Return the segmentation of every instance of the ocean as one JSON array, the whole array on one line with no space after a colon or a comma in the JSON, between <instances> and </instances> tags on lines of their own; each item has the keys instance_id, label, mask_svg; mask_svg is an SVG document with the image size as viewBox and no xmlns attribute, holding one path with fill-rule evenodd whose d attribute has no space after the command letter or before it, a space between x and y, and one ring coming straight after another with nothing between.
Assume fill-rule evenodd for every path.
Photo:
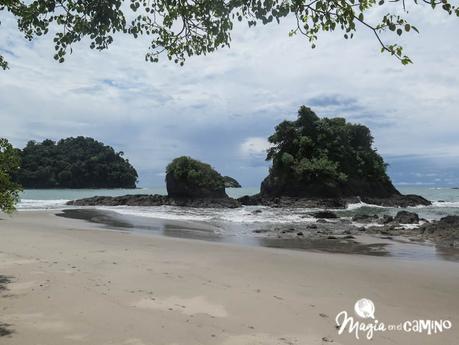
<instances>
[{"instance_id":1,"label":"ocean","mask_svg":"<svg viewBox=\"0 0 459 345\"><path fill-rule=\"evenodd\" d=\"M96 207L101 209L114 211L121 214L141 216L162 219L196 221L208 221L220 223L292 223L308 221L308 212L313 211L308 209L291 209L271 208L259 206L247 206L236 209L205 209L165 206L145 207L119 206L117 207ZM38 210L76 208L64 205L67 201L96 195L115 196L129 194L166 194L166 188L160 187L156 188L120 189L76 189L26 190L21 193L21 199L17 210ZM432 201L433 205L407 208L408 210L418 213L420 217L429 220L435 220L447 215L459 215L459 190L448 187L412 186L397 186L403 194L418 194ZM335 210L340 217L351 217L356 214L385 214L394 215L401 209L375 206L362 203L348 205L350 206L344 210ZM235 198L245 195L256 194L259 190L256 186L251 188L227 188L227 194ZM262 212L253 212L256 210L262 210Z\"/></svg>"}]
</instances>

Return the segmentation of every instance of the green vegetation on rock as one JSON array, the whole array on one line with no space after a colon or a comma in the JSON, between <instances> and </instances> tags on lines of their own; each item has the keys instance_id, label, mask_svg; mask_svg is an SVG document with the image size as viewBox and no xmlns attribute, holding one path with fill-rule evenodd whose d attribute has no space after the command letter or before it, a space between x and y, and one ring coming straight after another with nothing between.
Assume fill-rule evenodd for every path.
<instances>
[{"instance_id":1,"label":"green vegetation on rock","mask_svg":"<svg viewBox=\"0 0 459 345\"><path fill-rule=\"evenodd\" d=\"M20 152L22 161L21 168L15 176L16 181L26 188L135 188L138 175L136 171L127 159L123 158L123 152L115 152L113 148L91 138L81 137L63 139L57 142L46 140L40 143L30 141L24 149Z\"/></svg>"},{"instance_id":2,"label":"green vegetation on rock","mask_svg":"<svg viewBox=\"0 0 459 345\"><path fill-rule=\"evenodd\" d=\"M168 195L174 197L226 197L225 188L225 182L222 176L208 164L199 161L186 156L182 156L175 159L166 167L166 180Z\"/></svg>"},{"instance_id":3,"label":"green vegetation on rock","mask_svg":"<svg viewBox=\"0 0 459 345\"><path fill-rule=\"evenodd\" d=\"M386 172L386 165L381 157L372 146L373 140L370 131L366 126L349 123L343 118L320 118L309 108L304 106L299 109L298 118L294 121L284 121L277 126L273 135L268 140L273 146L268 150L267 159L273 162L269 176L263 181L261 190L262 194L312 197L361 196L387 197L399 193L393 186Z\"/></svg>"},{"instance_id":4,"label":"green vegetation on rock","mask_svg":"<svg viewBox=\"0 0 459 345\"><path fill-rule=\"evenodd\" d=\"M241 188L241 186L239 182L235 179L229 176L224 176L223 179L224 179L225 187L228 188Z\"/></svg>"},{"instance_id":5,"label":"green vegetation on rock","mask_svg":"<svg viewBox=\"0 0 459 345\"><path fill-rule=\"evenodd\" d=\"M11 213L15 210L15 206L19 199L19 193L21 190L20 186L12 180L12 176L19 168L20 164L20 160L18 152L6 139L0 137L0 211L7 213Z\"/></svg>"}]
</instances>

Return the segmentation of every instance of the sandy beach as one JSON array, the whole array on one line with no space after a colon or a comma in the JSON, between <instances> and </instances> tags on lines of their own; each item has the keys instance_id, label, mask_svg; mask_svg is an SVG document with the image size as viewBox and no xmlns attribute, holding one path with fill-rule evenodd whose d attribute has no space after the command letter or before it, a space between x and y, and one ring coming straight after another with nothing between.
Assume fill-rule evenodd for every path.
<instances>
[{"instance_id":1,"label":"sandy beach","mask_svg":"<svg viewBox=\"0 0 459 345\"><path fill-rule=\"evenodd\" d=\"M454 345L459 337L459 263L439 260L404 260L388 257L321 253L284 249L266 248L118 231L103 230L96 225L80 220L56 217L54 212L17 212L13 217L2 216L0 222L0 343L9 345L122 344L128 345L167 344L277 345L290 344L431 344ZM371 342L365 339L365 334L357 341L354 334L337 334L335 316L344 310L353 315L354 302L363 297L370 298L376 306L375 318L386 324L396 324L409 320L450 320L452 328L441 333L431 335L399 331L376 332Z\"/></svg>"}]
</instances>

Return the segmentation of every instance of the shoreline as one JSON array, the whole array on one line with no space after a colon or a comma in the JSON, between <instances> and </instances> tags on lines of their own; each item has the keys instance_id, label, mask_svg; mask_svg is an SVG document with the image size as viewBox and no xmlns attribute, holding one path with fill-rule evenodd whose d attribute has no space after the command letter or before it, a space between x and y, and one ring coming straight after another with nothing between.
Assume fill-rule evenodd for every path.
<instances>
[{"instance_id":1,"label":"shoreline","mask_svg":"<svg viewBox=\"0 0 459 345\"><path fill-rule=\"evenodd\" d=\"M376 334L371 342L363 339L358 342L376 344L438 344L453 345L459 335L457 327L459 303L456 297L459 286L459 271L456 263L444 261L412 261L386 257L334 254L238 245L160 236L136 236L127 231L101 231L96 225L80 220L57 217L52 212L28 212L0 220L0 233L4 240L0 242L0 275L11 279L1 293L0 304L2 308L0 323L13 333L0 337L6 345L24 345L41 343L49 345L84 344L117 344L136 345L157 344L284 345L325 344L331 341L335 344L356 344L354 335L337 335L334 318L342 309L351 312L356 299L366 297L375 301L377 318L386 322L419 319L449 319L453 324L452 330L432 336L399 332Z\"/></svg>"},{"instance_id":2,"label":"shoreline","mask_svg":"<svg viewBox=\"0 0 459 345\"><path fill-rule=\"evenodd\" d=\"M459 262L459 249L438 246L433 243L411 241L405 237L397 236L392 237L380 235L375 233L346 235L347 231L338 230L334 233L316 235L317 230L301 229L302 236L281 237L271 234L267 237L263 237L265 230L254 230L260 232L260 236L240 236L222 233L218 227L203 221L199 221L162 219L122 214L113 211L91 208L82 208L78 209L68 209L55 212L56 216L72 219L80 219L99 226L105 229L113 229L126 230L145 235L156 235L177 238L182 238L249 246L299 250L315 252L335 253L355 255L384 256L394 257L399 259L418 260L445 260ZM340 230L348 225L339 223L333 224L326 224ZM286 224L281 232L291 232L293 224ZM301 230L294 230L294 235ZM319 227L324 225L318 222ZM262 224L259 229L264 229Z\"/></svg>"}]
</instances>

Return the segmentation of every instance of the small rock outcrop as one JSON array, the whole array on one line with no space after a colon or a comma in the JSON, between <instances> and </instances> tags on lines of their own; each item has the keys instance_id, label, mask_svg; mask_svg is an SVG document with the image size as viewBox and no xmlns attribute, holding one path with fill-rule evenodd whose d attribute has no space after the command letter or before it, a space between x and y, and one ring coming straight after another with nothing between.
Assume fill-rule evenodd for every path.
<instances>
[{"instance_id":1,"label":"small rock outcrop","mask_svg":"<svg viewBox=\"0 0 459 345\"><path fill-rule=\"evenodd\" d=\"M377 215L368 215L362 214L360 215L355 215L352 217L352 221L360 223L371 223L376 222L379 218L379 216Z\"/></svg>"},{"instance_id":2,"label":"small rock outcrop","mask_svg":"<svg viewBox=\"0 0 459 345\"><path fill-rule=\"evenodd\" d=\"M396 215L394 219L394 222L401 224L418 224L419 222L419 218L418 214L412 212L406 211L399 211Z\"/></svg>"},{"instance_id":3,"label":"small rock outcrop","mask_svg":"<svg viewBox=\"0 0 459 345\"><path fill-rule=\"evenodd\" d=\"M229 176L225 176L223 177L224 181L225 188L241 188L241 186L239 182L235 179Z\"/></svg>"},{"instance_id":4,"label":"small rock outcrop","mask_svg":"<svg viewBox=\"0 0 459 345\"><path fill-rule=\"evenodd\" d=\"M173 160L166 168L166 184L168 196L174 198L226 198L228 197L225 191L225 182L222 176L208 164L198 161L186 156L182 156Z\"/></svg>"},{"instance_id":5,"label":"small rock outcrop","mask_svg":"<svg viewBox=\"0 0 459 345\"><path fill-rule=\"evenodd\" d=\"M375 205L387 207L400 207L402 208L418 206L428 206L432 204L430 201L421 196L412 194L403 195L401 194L398 194L383 198L369 197L363 197L359 198L362 202Z\"/></svg>"},{"instance_id":6,"label":"small rock outcrop","mask_svg":"<svg viewBox=\"0 0 459 345\"><path fill-rule=\"evenodd\" d=\"M325 219L337 219L338 217L339 216L335 213L331 211L328 211L324 210L326 211L321 211L315 212L311 214L314 218Z\"/></svg>"}]
</instances>

